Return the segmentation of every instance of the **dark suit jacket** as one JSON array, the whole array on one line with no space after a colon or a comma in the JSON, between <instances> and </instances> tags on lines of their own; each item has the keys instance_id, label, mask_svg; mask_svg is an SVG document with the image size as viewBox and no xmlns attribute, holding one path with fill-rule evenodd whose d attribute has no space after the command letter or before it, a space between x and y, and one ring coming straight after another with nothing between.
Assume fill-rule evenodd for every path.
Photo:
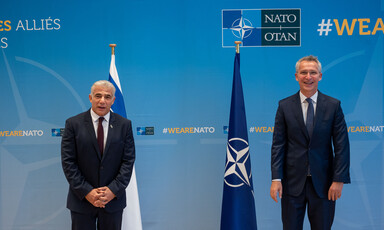
<instances>
[{"instance_id":1,"label":"dark suit jacket","mask_svg":"<svg viewBox=\"0 0 384 230\"><path fill-rule=\"evenodd\" d=\"M70 118L66 122L65 131L62 137L61 151L63 171L69 183L69 189L67 201L67 207L72 211L83 213L87 213L92 212L96 208L86 200L85 196L94 188L106 186L117 196L107 204L105 208L106 212L113 212L121 210L126 206L126 197L125 190L130 180L133 168L135 157L135 149L131 121L124 118L117 114L111 112L107 138L103 156L101 157L90 112L90 110Z\"/></svg>"},{"instance_id":2,"label":"dark suit jacket","mask_svg":"<svg viewBox=\"0 0 384 230\"><path fill-rule=\"evenodd\" d=\"M348 134L344 116L340 105L340 101L319 92L318 95L313 134L310 140L305 124L302 111L299 92L291 96L280 101L275 120L271 159L272 179L282 179L283 189L283 194L298 196L302 191L304 187L307 175L308 165L310 165L310 170L314 187L318 195L322 198L326 198L332 181L350 183L349 169L350 161L350 152Z\"/></svg>"}]
</instances>

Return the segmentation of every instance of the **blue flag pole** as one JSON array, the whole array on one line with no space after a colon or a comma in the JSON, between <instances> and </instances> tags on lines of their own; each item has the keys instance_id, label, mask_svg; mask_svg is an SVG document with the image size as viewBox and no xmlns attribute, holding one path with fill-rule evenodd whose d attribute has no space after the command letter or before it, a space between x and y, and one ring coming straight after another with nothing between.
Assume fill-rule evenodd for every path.
<instances>
[{"instance_id":1,"label":"blue flag pole","mask_svg":"<svg viewBox=\"0 0 384 230\"><path fill-rule=\"evenodd\" d=\"M221 230L257 230L257 226L255 206L253 187L251 165L248 140L246 117L244 100L240 70L240 61L239 44L242 42L235 42L237 45L237 51L235 56L234 67L232 93L229 125L224 182L221 219Z\"/></svg>"}]
</instances>

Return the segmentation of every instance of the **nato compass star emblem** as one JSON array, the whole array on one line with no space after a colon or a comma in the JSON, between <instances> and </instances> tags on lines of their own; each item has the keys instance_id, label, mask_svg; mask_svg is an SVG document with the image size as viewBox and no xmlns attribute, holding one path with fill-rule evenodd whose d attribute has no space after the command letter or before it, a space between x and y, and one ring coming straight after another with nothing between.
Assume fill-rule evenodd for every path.
<instances>
[{"instance_id":1,"label":"nato compass star emblem","mask_svg":"<svg viewBox=\"0 0 384 230\"><path fill-rule=\"evenodd\" d=\"M228 141L227 148L227 160L225 170L224 180L227 185L231 187L240 187L244 185L248 186L252 188L251 183L251 174L249 158L249 147L248 142L243 139L239 138L233 138Z\"/></svg>"},{"instance_id":2,"label":"nato compass star emblem","mask_svg":"<svg viewBox=\"0 0 384 230\"><path fill-rule=\"evenodd\" d=\"M145 135L145 128L143 127L137 127L137 135Z\"/></svg>"},{"instance_id":3,"label":"nato compass star emblem","mask_svg":"<svg viewBox=\"0 0 384 230\"><path fill-rule=\"evenodd\" d=\"M252 30L255 28L251 25L253 24L247 19L242 17L233 22L231 27L230 30L232 30L233 35L242 40L245 38L249 37L252 33Z\"/></svg>"}]
</instances>

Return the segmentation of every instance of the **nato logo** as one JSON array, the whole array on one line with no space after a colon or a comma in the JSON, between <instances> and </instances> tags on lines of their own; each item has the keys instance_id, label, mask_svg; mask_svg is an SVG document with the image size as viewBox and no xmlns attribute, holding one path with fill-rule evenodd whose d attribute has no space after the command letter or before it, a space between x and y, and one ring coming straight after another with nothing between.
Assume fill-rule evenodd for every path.
<instances>
[{"instance_id":1,"label":"nato logo","mask_svg":"<svg viewBox=\"0 0 384 230\"><path fill-rule=\"evenodd\" d=\"M64 128L54 128L56 129L52 129L52 137L60 137L62 136L64 132Z\"/></svg>"},{"instance_id":2,"label":"nato logo","mask_svg":"<svg viewBox=\"0 0 384 230\"><path fill-rule=\"evenodd\" d=\"M224 182L231 187L240 187L244 185L252 188L252 175L251 171L250 162L249 145L247 141L241 138L233 138L228 140L227 149L227 160L224 178Z\"/></svg>"},{"instance_id":3,"label":"nato logo","mask_svg":"<svg viewBox=\"0 0 384 230\"><path fill-rule=\"evenodd\" d=\"M301 42L301 13L300 9L243 9L239 10L222 10L222 47L234 47L234 41L242 41L241 47L281 46L300 46Z\"/></svg>"},{"instance_id":4,"label":"nato logo","mask_svg":"<svg viewBox=\"0 0 384 230\"><path fill-rule=\"evenodd\" d=\"M137 127L137 135L154 135L154 127Z\"/></svg>"},{"instance_id":5,"label":"nato logo","mask_svg":"<svg viewBox=\"0 0 384 230\"><path fill-rule=\"evenodd\" d=\"M223 126L223 132L224 134L228 134L229 128L228 126Z\"/></svg>"}]
</instances>

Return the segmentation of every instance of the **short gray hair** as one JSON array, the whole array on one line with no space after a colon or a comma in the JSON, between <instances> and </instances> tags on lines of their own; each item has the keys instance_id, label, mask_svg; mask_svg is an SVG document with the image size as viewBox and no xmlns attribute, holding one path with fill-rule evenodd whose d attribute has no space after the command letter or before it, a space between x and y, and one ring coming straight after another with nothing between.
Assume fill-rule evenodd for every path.
<instances>
[{"instance_id":1,"label":"short gray hair","mask_svg":"<svg viewBox=\"0 0 384 230\"><path fill-rule=\"evenodd\" d=\"M318 66L318 70L321 74L322 70L322 66L320 62L316 56L310 55L308 56L303 57L298 61L297 62L295 67L296 69L296 73L298 72L300 64L304 61L311 62L316 62Z\"/></svg>"},{"instance_id":2,"label":"short gray hair","mask_svg":"<svg viewBox=\"0 0 384 230\"><path fill-rule=\"evenodd\" d=\"M97 81L92 85L91 90L91 94L93 97L94 88L97 86L101 86L107 88L112 89L113 95L114 98L115 96L116 89L112 83L106 80L100 80L98 81Z\"/></svg>"}]
</instances>

